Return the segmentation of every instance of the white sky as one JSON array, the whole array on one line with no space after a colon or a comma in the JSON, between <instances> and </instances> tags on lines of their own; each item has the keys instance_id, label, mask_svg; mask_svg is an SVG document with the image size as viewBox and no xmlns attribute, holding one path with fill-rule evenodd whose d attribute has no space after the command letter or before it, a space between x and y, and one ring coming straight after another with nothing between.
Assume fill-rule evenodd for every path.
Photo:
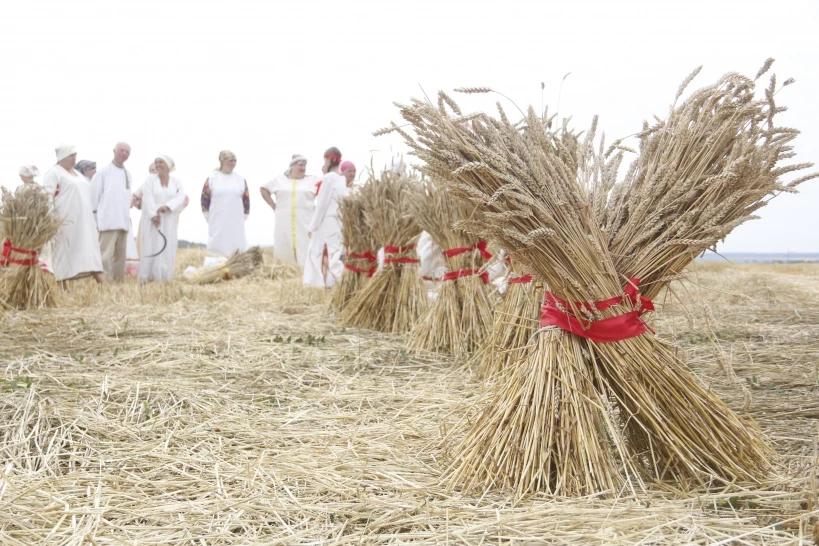
<instances>
[{"instance_id":1,"label":"white sky","mask_svg":"<svg viewBox=\"0 0 819 546\"><path fill-rule=\"evenodd\" d=\"M798 81L778 96L791 109L779 121L803 131L796 143L799 161L819 162L819 5L816 1L696 0L684 2L632 1L447 2L323 1L104 0L4 1L0 53L0 181L15 187L19 165L35 163L43 174L53 163L55 145L66 140L78 146L79 158L108 163L115 140L127 140L134 150L127 166L141 180L156 152L168 154L177 162L177 175L192 198L191 206L181 217L180 238L205 242L208 230L197 205L202 182L216 165L219 150L230 149L240 158L237 169L251 185L251 215L246 226L250 243L272 245L273 213L261 200L257 187L284 170L295 152L309 156L308 173L318 174L324 148L335 145L362 170L373 159L377 167L389 163L391 154L405 151L399 137L371 137L371 132L399 118L392 101L404 102L424 90L430 95L461 86L488 86L503 92L521 106L541 103L540 81L546 82L545 102L555 109L561 77L571 71L562 89L560 112L573 115L574 128L586 128L595 113L610 139L634 133L651 114L664 115L681 81L700 63L706 66L692 86L708 85L724 72L737 71L752 76L770 55L780 82L791 76ZM729 237L722 251L819 252L819 182L808 182L799 195L782 195L762 211L763 219L742 227ZM493 109L497 96L454 96L466 111Z\"/></svg>"}]
</instances>

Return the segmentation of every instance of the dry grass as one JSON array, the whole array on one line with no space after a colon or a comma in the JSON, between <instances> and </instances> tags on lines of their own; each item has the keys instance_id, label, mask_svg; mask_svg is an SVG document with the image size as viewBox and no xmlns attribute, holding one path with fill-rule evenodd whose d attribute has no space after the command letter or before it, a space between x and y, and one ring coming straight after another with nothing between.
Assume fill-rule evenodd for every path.
<instances>
[{"instance_id":1,"label":"dry grass","mask_svg":"<svg viewBox=\"0 0 819 546\"><path fill-rule=\"evenodd\" d=\"M687 353L687 364L737 412L744 405L742 389L714 363L716 354L751 391L749 413L772 440L780 457L775 474L759 486L679 494L655 489L634 496L626 487L606 499L594 497L569 499L539 495L514 505L510 490L478 495L445 487L440 480L463 428L457 422L474 418L487 397L482 381L446 359L413 357L404 350L399 337L341 328L326 317L326 292L301 289L301 279L271 280L260 275L214 285L158 284L97 286L89 279L74 283L65 308L0 313L4 338L0 390L0 542L11 545L58 544L239 544L394 543L725 544L810 544L816 530L819 460L819 266L798 266L802 272L783 274L779 265L718 268L698 265L688 282L663 295L655 326ZM673 294L691 294L684 307ZM193 251L180 251L181 262Z\"/></svg>"},{"instance_id":2,"label":"dry grass","mask_svg":"<svg viewBox=\"0 0 819 546\"><path fill-rule=\"evenodd\" d=\"M493 324L489 335L471 360L481 376L487 378L509 368L517 361L521 360L533 335L539 328L539 322L545 289L542 283L529 282L525 283L509 283L500 303L496 305L493 317ZM516 278L513 265L510 278Z\"/></svg>"}]
</instances>

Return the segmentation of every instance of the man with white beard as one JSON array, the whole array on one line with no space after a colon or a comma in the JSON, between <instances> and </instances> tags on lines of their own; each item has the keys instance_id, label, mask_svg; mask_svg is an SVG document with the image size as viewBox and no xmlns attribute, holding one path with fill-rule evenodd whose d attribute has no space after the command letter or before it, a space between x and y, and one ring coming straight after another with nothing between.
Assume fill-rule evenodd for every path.
<instances>
[{"instance_id":1,"label":"man with white beard","mask_svg":"<svg viewBox=\"0 0 819 546\"><path fill-rule=\"evenodd\" d=\"M131 153L130 145L119 141L115 147L113 161L98 171L91 180L91 198L92 208L96 216L103 267L106 277L116 281L122 280L125 274L128 236L130 229L130 205L133 190L132 176L124 166Z\"/></svg>"}]
</instances>

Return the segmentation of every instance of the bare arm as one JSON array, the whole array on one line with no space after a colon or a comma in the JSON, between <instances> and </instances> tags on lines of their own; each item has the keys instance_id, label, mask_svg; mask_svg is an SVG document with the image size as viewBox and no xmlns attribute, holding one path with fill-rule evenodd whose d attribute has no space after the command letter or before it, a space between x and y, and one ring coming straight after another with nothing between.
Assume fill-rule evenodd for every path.
<instances>
[{"instance_id":1,"label":"bare arm","mask_svg":"<svg viewBox=\"0 0 819 546\"><path fill-rule=\"evenodd\" d=\"M276 203L271 194L269 190L261 186L260 191L263 200L275 211L276 209Z\"/></svg>"}]
</instances>

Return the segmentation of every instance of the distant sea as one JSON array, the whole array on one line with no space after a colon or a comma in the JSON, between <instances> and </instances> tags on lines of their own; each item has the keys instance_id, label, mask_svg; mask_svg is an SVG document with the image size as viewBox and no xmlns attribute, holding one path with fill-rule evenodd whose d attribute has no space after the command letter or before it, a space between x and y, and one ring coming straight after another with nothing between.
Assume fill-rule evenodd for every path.
<instances>
[{"instance_id":1,"label":"distant sea","mask_svg":"<svg viewBox=\"0 0 819 546\"><path fill-rule=\"evenodd\" d=\"M794 252L786 253L741 253L725 252L718 255L712 252L706 252L704 256L698 259L698 261L711 262L721 262L742 263L796 263L819 262L819 253L798 253Z\"/></svg>"}]
</instances>

